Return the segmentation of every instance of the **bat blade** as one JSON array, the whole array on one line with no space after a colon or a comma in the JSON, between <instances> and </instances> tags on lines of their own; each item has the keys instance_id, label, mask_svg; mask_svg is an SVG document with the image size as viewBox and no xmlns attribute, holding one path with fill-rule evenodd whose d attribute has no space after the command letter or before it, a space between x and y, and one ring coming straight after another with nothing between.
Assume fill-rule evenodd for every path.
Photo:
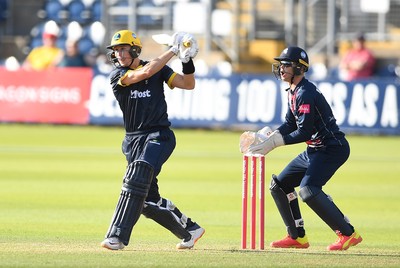
<instances>
[{"instance_id":1,"label":"bat blade","mask_svg":"<svg viewBox=\"0 0 400 268\"><path fill-rule=\"evenodd\" d=\"M167 34L154 34L156 35L152 35L152 38L156 43L164 45L171 45L172 41L172 36L171 36Z\"/></svg>"}]
</instances>

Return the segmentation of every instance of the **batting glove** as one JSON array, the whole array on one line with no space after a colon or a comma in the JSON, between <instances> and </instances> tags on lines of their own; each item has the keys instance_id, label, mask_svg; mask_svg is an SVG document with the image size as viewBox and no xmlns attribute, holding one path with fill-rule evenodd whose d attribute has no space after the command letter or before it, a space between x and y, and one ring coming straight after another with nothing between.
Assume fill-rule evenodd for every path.
<instances>
[{"instance_id":1,"label":"batting glove","mask_svg":"<svg viewBox=\"0 0 400 268\"><path fill-rule=\"evenodd\" d=\"M179 46L179 57L182 62L183 63L187 63L190 59L191 58L195 58L198 53L199 49L197 42L193 35L187 33L182 37L181 42Z\"/></svg>"},{"instance_id":2,"label":"batting glove","mask_svg":"<svg viewBox=\"0 0 400 268\"><path fill-rule=\"evenodd\" d=\"M181 43L183 36L187 33L183 32L177 32L173 34L170 43L168 44L170 47L170 49L168 49L176 55L178 55L179 51L179 47L181 44Z\"/></svg>"}]
</instances>

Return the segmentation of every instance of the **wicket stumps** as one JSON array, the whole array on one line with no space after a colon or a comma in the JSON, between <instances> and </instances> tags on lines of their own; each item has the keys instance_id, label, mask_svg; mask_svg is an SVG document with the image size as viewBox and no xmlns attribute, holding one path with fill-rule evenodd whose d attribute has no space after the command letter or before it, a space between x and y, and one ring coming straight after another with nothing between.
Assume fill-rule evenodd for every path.
<instances>
[{"instance_id":1,"label":"wicket stumps","mask_svg":"<svg viewBox=\"0 0 400 268\"><path fill-rule=\"evenodd\" d=\"M242 197L242 218L241 241L241 249L247 249L247 225L248 217L247 212L248 208L249 176L249 162L251 163L250 174L250 185L251 210L250 249L256 249L256 238L257 200L256 194L257 190L257 162L259 162L259 249L263 251L264 247L265 209L265 156L261 155L244 155L243 158Z\"/></svg>"}]
</instances>

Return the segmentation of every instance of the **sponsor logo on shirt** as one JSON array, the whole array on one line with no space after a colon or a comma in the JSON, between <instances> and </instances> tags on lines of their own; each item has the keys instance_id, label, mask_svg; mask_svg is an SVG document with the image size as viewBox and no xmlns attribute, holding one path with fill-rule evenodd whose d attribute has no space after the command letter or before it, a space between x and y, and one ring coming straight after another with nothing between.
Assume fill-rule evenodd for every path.
<instances>
[{"instance_id":1,"label":"sponsor logo on shirt","mask_svg":"<svg viewBox=\"0 0 400 268\"><path fill-rule=\"evenodd\" d=\"M298 111L301 113L307 114L310 113L310 105L308 104L302 104L301 106L300 104Z\"/></svg>"},{"instance_id":2,"label":"sponsor logo on shirt","mask_svg":"<svg viewBox=\"0 0 400 268\"><path fill-rule=\"evenodd\" d=\"M143 91L133 90L135 91L131 91L131 98L135 99L140 98L147 98L151 97L150 90Z\"/></svg>"}]
</instances>

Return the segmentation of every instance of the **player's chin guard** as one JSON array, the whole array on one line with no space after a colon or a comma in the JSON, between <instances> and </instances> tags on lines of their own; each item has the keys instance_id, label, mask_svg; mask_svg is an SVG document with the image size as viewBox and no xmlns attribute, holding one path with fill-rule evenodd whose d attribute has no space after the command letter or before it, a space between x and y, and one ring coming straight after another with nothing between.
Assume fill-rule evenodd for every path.
<instances>
[{"instance_id":1,"label":"player's chin guard","mask_svg":"<svg viewBox=\"0 0 400 268\"><path fill-rule=\"evenodd\" d=\"M277 79L280 80L281 78L280 73L280 69L281 65L290 65L292 66L294 71L294 75L299 75L303 72L301 71L306 72L307 72L309 67L309 59L307 53L302 48L293 46L292 46L285 48L281 53L279 57L275 57L274 60L278 61L278 63L273 63L272 66L272 71Z\"/></svg>"},{"instance_id":2,"label":"player's chin guard","mask_svg":"<svg viewBox=\"0 0 400 268\"><path fill-rule=\"evenodd\" d=\"M115 46L120 45L130 45L131 47L129 51L130 56L134 59L138 57L140 55L142 47L141 41L137 35L133 32L129 30L122 30L117 32L112 36L111 43L107 48L113 50L107 53L107 59L116 67L120 67L118 60L115 55L114 48Z\"/></svg>"}]
</instances>

